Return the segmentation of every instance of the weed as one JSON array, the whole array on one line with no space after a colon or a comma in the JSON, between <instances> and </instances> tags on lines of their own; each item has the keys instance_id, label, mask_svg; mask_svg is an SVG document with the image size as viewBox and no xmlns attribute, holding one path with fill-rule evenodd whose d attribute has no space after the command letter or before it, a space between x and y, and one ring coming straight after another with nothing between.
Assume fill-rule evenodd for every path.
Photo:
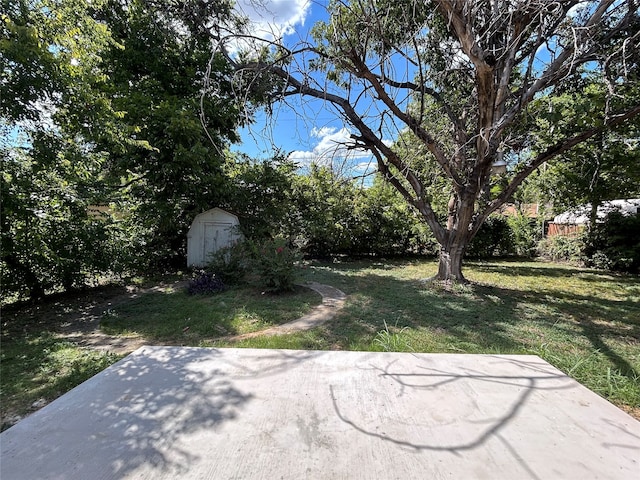
<instances>
[{"instance_id":1,"label":"weed","mask_svg":"<svg viewBox=\"0 0 640 480\"><path fill-rule=\"evenodd\" d=\"M397 328L397 324L391 329L390 329L385 319L384 324L384 329L378 331L373 341L374 345L387 352L400 352L413 351L409 343L403 334L409 327L404 327L398 330Z\"/></svg>"}]
</instances>

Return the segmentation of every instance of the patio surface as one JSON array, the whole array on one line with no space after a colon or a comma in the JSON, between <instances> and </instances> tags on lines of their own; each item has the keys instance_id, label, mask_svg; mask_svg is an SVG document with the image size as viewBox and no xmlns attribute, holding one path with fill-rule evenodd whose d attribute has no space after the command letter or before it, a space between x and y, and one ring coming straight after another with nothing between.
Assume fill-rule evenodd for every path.
<instances>
[{"instance_id":1,"label":"patio surface","mask_svg":"<svg viewBox=\"0 0 640 480\"><path fill-rule=\"evenodd\" d=\"M143 347L1 434L0 479L15 479L281 479L410 479L640 479L640 423L536 356L428 354L161 347Z\"/></svg>"}]
</instances>

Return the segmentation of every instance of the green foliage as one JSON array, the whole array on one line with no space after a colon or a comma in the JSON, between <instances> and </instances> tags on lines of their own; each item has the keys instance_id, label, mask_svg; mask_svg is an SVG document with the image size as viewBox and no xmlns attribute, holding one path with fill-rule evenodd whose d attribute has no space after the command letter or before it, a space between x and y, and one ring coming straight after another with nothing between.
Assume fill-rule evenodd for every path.
<instances>
[{"instance_id":1,"label":"green foliage","mask_svg":"<svg viewBox=\"0 0 640 480\"><path fill-rule=\"evenodd\" d=\"M253 255L254 268L258 274L263 285L268 291L276 293L294 290L294 286L296 269L296 263L302 258L297 249L290 246L289 242L284 237L277 237L273 239L268 239L251 243L251 247Z\"/></svg>"},{"instance_id":2,"label":"green foliage","mask_svg":"<svg viewBox=\"0 0 640 480\"><path fill-rule=\"evenodd\" d=\"M354 209L354 203L356 191L353 184L343 179L336 179L328 168L323 168L313 165L308 175L298 177L294 186L294 196L298 213L296 221L297 242L305 253L314 256L327 256L331 254L343 254L350 251L352 230L355 226Z\"/></svg>"},{"instance_id":3,"label":"green foliage","mask_svg":"<svg viewBox=\"0 0 640 480\"><path fill-rule=\"evenodd\" d=\"M240 117L235 99L230 94L227 62L220 56L211 56L209 35L201 26L229 15L230 2L200 2L184 0L167 4L137 0L115 1L43 0L2 2L0 51L3 67L0 119L9 141L2 143L2 261L3 289L37 298L50 289L82 287L92 276L153 268L159 270L184 261L188 223L193 214L220 203L229 189L223 171L226 146L235 139ZM103 216L89 213L91 205L111 207ZM209 83L204 79L207 66L210 74Z\"/></svg>"},{"instance_id":4,"label":"green foliage","mask_svg":"<svg viewBox=\"0 0 640 480\"><path fill-rule=\"evenodd\" d=\"M575 263L582 263L585 240L583 236L572 236L556 235L544 239L539 242L537 248L538 254L543 258L556 261Z\"/></svg>"},{"instance_id":5,"label":"green foliage","mask_svg":"<svg viewBox=\"0 0 640 480\"><path fill-rule=\"evenodd\" d=\"M281 153L277 151L272 158L259 161L251 159L243 155L232 155L225 166L225 172L230 180L231 186L225 201L226 206L240 216L240 225L243 235L250 239L257 239L280 234L288 236L293 230L298 214L293 185L296 180L296 165Z\"/></svg>"},{"instance_id":6,"label":"green foliage","mask_svg":"<svg viewBox=\"0 0 640 480\"><path fill-rule=\"evenodd\" d=\"M429 224L441 248L442 262L438 275L442 280L463 280L461 252L475 250L484 255L507 249L489 238L474 247L468 245L490 214L512 199L520 183L538 167L587 140L605 136L606 129L632 122L638 115L638 53L626 45L636 32L639 18L635 0L615 2L556 2L551 10L545 2L529 2L521 15L514 14L514 2L471 2L395 0L328 1L325 19L315 25L310 36L295 44L279 39L265 41L262 48L252 46L236 65L246 91L251 91L247 77L254 73L258 85L263 88L265 71L274 75L274 86L269 95L285 104L295 95L324 103L329 111L351 126L351 140L346 148L368 151L377 163L381 174L401 193L403 199L419 211L421 221ZM320 252L349 250L351 243L348 232L353 230L350 216L334 215L340 206L328 203L325 239L320 232L309 232L304 236L318 241L308 247ZM507 159L507 173L495 175L493 166L497 160ZM540 45L549 45L554 54L540 57ZM624 140L637 138L637 133L624 132L619 136ZM521 236L524 251L530 250L531 241ZM271 57L264 55L265 49L278 52ZM313 218L308 230L321 223ZM338 192L328 190L330 201ZM487 230L478 238L492 236Z\"/></svg>"},{"instance_id":7,"label":"green foliage","mask_svg":"<svg viewBox=\"0 0 640 480\"><path fill-rule=\"evenodd\" d=\"M624 215L619 212L611 212L606 218L604 222L598 224L591 230L587 236L584 249L584 255L587 260L587 264L597 268L635 273L640 273L640 215Z\"/></svg>"},{"instance_id":8,"label":"green foliage","mask_svg":"<svg viewBox=\"0 0 640 480\"><path fill-rule=\"evenodd\" d=\"M251 268L250 249L248 245L244 242L238 242L230 247L225 247L219 250L212 255L210 260L207 264L206 270L215 274L221 278L224 282L230 285L235 285L243 283L244 279Z\"/></svg>"},{"instance_id":9,"label":"green foliage","mask_svg":"<svg viewBox=\"0 0 640 480\"><path fill-rule=\"evenodd\" d=\"M68 158L69 152L58 151L55 168L42 168L27 156L3 156L1 160L2 170L0 190L0 216L2 251L0 266L2 277L3 296L10 293L29 296L33 299L40 298L48 291L62 288L66 290L83 286L87 280L109 273L121 273L124 268L121 232L115 219L109 215L90 212L92 182L86 180L86 163L74 163L75 157Z\"/></svg>"},{"instance_id":10,"label":"green foliage","mask_svg":"<svg viewBox=\"0 0 640 480\"><path fill-rule=\"evenodd\" d=\"M635 146L640 130L640 119L635 118L608 132L597 135L555 158L529 179L528 191L536 191L537 202L552 205L557 213L586 203L599 204L604 201L625 198L637 198L640 194L640 150ZM601 111L608 98L607 86L602 78L591 75L586 76L561 95L542 97L532 104L532 112L536 118L535 126L531 130L536 151L542 151L557 141L559 135L574 134L589 125L602 123ZM621 95L616 101L624 99Z\"/></svg>"},{"instance_id":11,"label":"green foliage","mask_svg":"<svg viewBox=\"0 0 640 480\"><path fill-rule=\"evenodd\" d=\"M428 227L418 218L417 214L400 196L397 191L377 176L370 188L355 190L353 214L355 221L351 232L351 244L349 253L357 255L393 256L413 254L421 254L434 255L437 251L437 243Z\"/></svg>"},{"instance_id":12,"label":"green foliage","mask_svg":"<svg viewBox=\"0 0 640 480\"><path fill-rule=\"evenodd\" d=\"M224 203L229 187L224 174L225 150L229 143L237 139L235 130L241 118L226 77L229 68L221 56L211 55L209 34L202 27L205 22L216 22L226 15L227 2L211 2L204 4L188 0L168 3L129 0L125 2L109 1L96 14L110 29L120 48L109 48L102 57L101 68L110 75L105 89L122 115L123 128L131 136L144 141L144 145L124 145L109 138L99 139L99 147L111 152L108 180L113 184L114 190L130 202L129 220L140 228L146 248L138 262L152 268L163 268L169 265L183 265L186 248L186 232L194 215L212 206ZM210 66L210 82L206 85L205 70Z\"/></svg>"},{"instance_id":13,"label":"green foliage","mask_svg":"<svg viewBox=\"0 0 640 480\"><path fill-rule=\"evenodd\" d=\"M335 178L329 169L312 166L310 174L296 178L294 195L296 212L291 228L306 255L321 257L339 254L390 256L414 254L435 254L437 244L430 231L413 210L392 187L377 176L371 187L363 188L355 182Z\"/></svg>"},{"instance_id":14,"label":"green foliage","mask_svg":"<svg viewBox=\"0 0 640 480\"><path fill-rule=\"evenodd\" d=\"M518 211L518 214L507 218L507 223L510 229L511 236L514 254L521 257L531 257L535 256L538 242L541 240L543 232L541 222L537 219L527 217Z\"/></svg>"},{"instance_id":15,"label":"green foliage","mask_svg":"<svg viewBox=\"0 0 640 480\"><path fill-rule=\"evenodd\" d=\"M514 249L512 233L509 223L506 217L499 215L492 215L484 223L476 236L471 242L468 247L467 254L472 257L480 257L505 256L513 253Z\"/></svg>"}]
</instances>

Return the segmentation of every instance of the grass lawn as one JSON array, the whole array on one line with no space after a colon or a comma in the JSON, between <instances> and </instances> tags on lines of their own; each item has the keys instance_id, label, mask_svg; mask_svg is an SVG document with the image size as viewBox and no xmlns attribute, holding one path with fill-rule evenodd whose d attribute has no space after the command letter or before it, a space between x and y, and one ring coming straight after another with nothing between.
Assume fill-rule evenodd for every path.
<instances>
[{"instance_id":1,"label":"grass lawn","mask_svg":"<svg viewBox=\"0 0 640 480\"><path fill-rule=\"evenodd\" d=\"M254 332L297 319L323 300L317 292L298 286L294 291L276 295L263 292L259 289L248 287L234 287L213 295L188 295L184 289L174 289L164 292L148 293L109 309L104 312L100 323L102 331L111 335L134 335L143 337L153 344L172 344L198 346L218 337Z\"/></svg>"},{"instance_id":2,"label":"grass lawn","mask_svg":"<svg viewBox=\"0 0 640 480\"><path fill-rule=\"evenodd\" d=\"M301 279L329 284L349 294L344 308L333 320L312 330L274 337L259 337L233 342L224 336L255 331L296 318L320 302L318 294L304 290L280 297L267 295L250 288L237 288L209 297L188 297L181 291L149 293L113 305L101 314L102 331L110 334L143 336L150 343L201 346L315 349L384 350L431 352L536 354L640 419L640 278L546 263L505 261L467 262L464 272L473 285L447 288L421 281L436 273L436 262L416 259L412 261L364 261L337 263L313 263L300 272ZM23 414L40 398L48 399L115 361L117 357L77 348L55 337L53 324L18 312L10 320L12 328L8 329L3 317L1 397L3 418L8 408ZM33 325L27 329L15 328L23 324Z\"/></svg>"},{"instance_id":3,"label":"grass lawn","mask_svg":"<svg viewBox=\"0 0 640 480\"><path fill-rule=\"evenodd\" d=\"M0 402L1 430L8 428L25 415L39 408L119 360L123 356L82 348L59 335L65 324L86 321L88 316L97 315L103 332L117 336L142 336L147 344L200 345L207 339L255 331L298 318L322 302L319 293L300 287L292 292L274 296L248 286L231 288L212 296L188 296L184 288L164 288L149 293L130 295L123 289L100 290L75 296L65 295L52 298L34 306L7 306L2 313L2 335L0 343Z\"/></svg>"},{"instance_id":4,"label":"grass lawn","mask_svg":"<svg viewBox=\"0 0 640 480\"><path fill-rule=\"evenodd\" d=\"M326 348L475 353L536 354L606 398L640 418L640 278L547 263L502 261L467 262L464 273L473 284L445 289L436 285L426 285L421 280L436 274L435 262L416 261L392 262L353 262L318 266L307 271L307 278L333 285L349 294L346 308L335 321L310 334L298 334L303 339L312 335L315 342Z\"/></svg>"}]
</instances>

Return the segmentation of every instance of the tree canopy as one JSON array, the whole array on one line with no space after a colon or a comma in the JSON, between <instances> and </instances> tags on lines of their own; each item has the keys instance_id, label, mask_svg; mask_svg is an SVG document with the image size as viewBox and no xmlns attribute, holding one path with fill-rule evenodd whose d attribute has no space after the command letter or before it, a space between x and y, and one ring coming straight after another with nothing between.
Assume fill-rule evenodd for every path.
<instances>
[{"instance_id":1,"label":"tree canopy","mask_svg":"<svg viewBox=\"0 0 640 480\"><path fill-rule=\"evenodd\" d=\"M227 19L231 6L228 2L129 0L101 0L90 2L74 0L3 1L0 48L2 64L0 118L5 134L0 152L2 164L1 215L3 290L26 293L36 298L52 287L72 288L83 285L87 276L150 266L166 266L183 252L190 214L220 201L227 186L223 169L228 145L237 139L236 129L241 120L235 98L230 95L228 66L222 55L211 55L210 32L201 28Z\"/></svg>"},{"instance_id":2,"label":"tree canopy","mask_svg":"<svg viewBox=\"0 0 640 480\"><path fill-rule=\"evenodd\" d=\"M349 148L368 150L377 162L379 172L417 209L441 245L439 279L463 280L462 261L465 250L486 219L512 196L521 183L539 166L604 131L625 124L640 113L637 92L639 16L636 2L607 0L551 2L536 0L433 0L361 0L356 2L336 0L328 5L329 20L315 25L312 38L293 45L278 39L265 41L254 37L252 49L237 55L229 46L237 45L238 34L220 35L218 47L235 66L237 85L245 91L258 87L273 102L286 102L290 96L319 99L355 130ZM607 85L605 102L591 114L590 121L565 130L557 118L553 140L540 149L535 142L536 102L545 101L553 110L553 101L586 75L598 71ZM446 218L438 217L429 188L431 176L424 160L415 155L407 156L383 140L391 134L395 139L412 137L448 184L449 196ZM503 158L510 164L506 178L492 175L492 165Z\"/></svg>"}]
</instances>

